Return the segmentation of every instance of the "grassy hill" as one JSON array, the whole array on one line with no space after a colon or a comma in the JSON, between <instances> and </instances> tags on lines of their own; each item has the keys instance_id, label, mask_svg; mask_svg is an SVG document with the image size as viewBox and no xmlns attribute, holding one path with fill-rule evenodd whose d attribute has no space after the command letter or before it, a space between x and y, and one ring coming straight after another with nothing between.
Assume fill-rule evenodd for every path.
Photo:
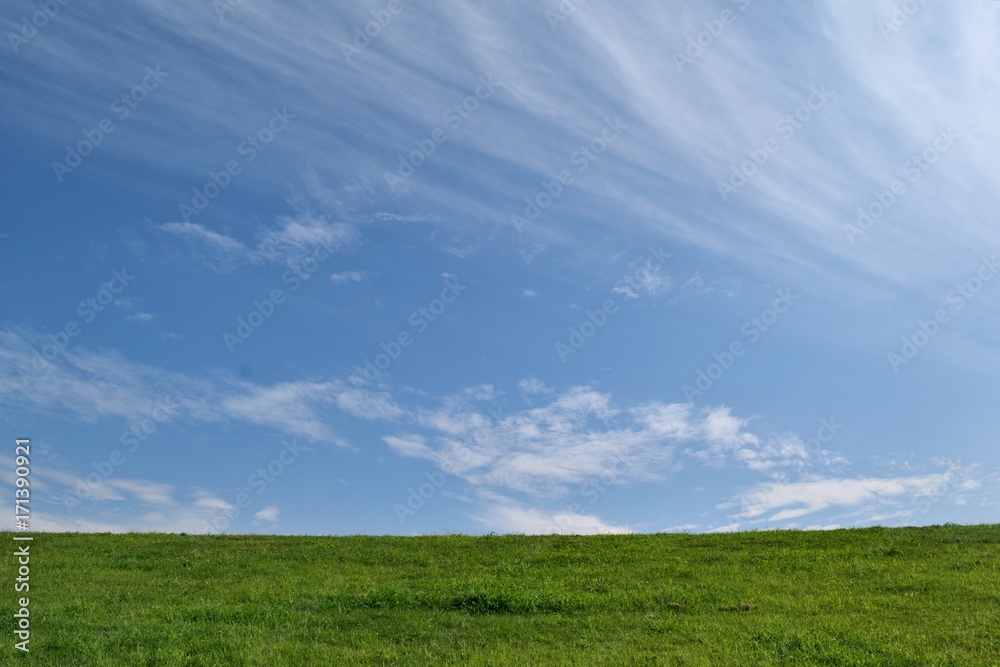
<instances>
[{"instance_id":1,"label":"grassy hill","mask_svg":"<svg viewBox=\"0 0 1000 667\"><path fill-rule=\"evenodd\" d=\"M69 666L280 665L872 665L925 667L931 665L1000 665L1000 525L701 535L671 534L582 537L548 536L310 537L66 534L36 534L31 549L31 656L13 649L15 594L8 584L3 613L6 644L0 651L0 664ZM12 554L2 559L5 580L12 583L18 563Z\"/></svg>"}]
</instances>

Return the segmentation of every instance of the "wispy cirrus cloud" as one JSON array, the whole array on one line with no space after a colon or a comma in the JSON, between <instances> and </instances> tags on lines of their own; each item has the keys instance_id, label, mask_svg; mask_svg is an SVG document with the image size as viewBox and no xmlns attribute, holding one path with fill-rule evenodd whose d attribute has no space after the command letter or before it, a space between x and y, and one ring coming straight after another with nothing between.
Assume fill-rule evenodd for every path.
<instances>
[{"instance_id":1,"label":"wispy cirrus cloud","mask_svg":"<svg viewBox=\"0 0 1000 667\"><path fill-rule=\"evenodd\" d=\"M141 312L134 313L131 313L124 318L129 321L141 324L147 324L153 321L156 317L155 313Z\"/></svg>"},{"instance_id":2,"label":"wispy cirrus cloud","mask_svg":"<svg viewBox=\"0 0 1000 667\"><path fill-rule=\"evenodd\" d=\"M361 282L365 280L369 277L369 273L366 271L345 271L343 272L335 273L330 276L331 283L340 284L345 284L355 282Z\"/></svg>"},{"instance_id":3,"label":"wispy cirrus cloud","mask_svg":"<svg viewBox=\"0 0 1000 667\"><path fill-rule=\"evenodd\" d=\"M179 221L165 223L159 226L165 231L188 239L203 246L211 247L223 254L238 256L247 255L249 251L244 244L230 237L208 229L197 223Z\"/></svg>"},{"instance_id":4,"label":"wispy cirrus cloud","mask_svg":"<svg viewBox=\"0 0 1000 667\"><path fill-rule=\"evenodd\" d=\"M226 272L234 270L242 265L275 264L295 265L320 251L328 254L344 248L359 239L356 227L351 223L330 221L326 216L305 213L297 216L282 216L278 218L277 227L267 227L260 230L255 241L247 244L232 237L209 229L197 223L183 222L172 222L159 225L158 229L183 239L193 250L195 257L199 258L208 266L218 271Z\"/></svg>"},{"instance_id":5,"label":"wispy cirrus cloud","mask_svg":"<svg viewBox=\"0 0 1000 667\"><path fill-rule=\"evenodd\" d=\"M454 163L440 150L409 180L404 209L453 211L435 220L482 220L503 226L522 198L565 168L567 154L590 141L609 115L619 115L631 125L627 134L575 181L531 239L532 248L574 247L607 230L626 237L665 235L742 266L769 273L778 265L785 278L817 290L827 299L879 305L935 282L952 280L978 250L996 243L993 227L981 212L992 210L992 182L1000 138L989 102L1000 88L997 3L929 4L888 39L879 24L894 10L891 0L797 4L785 1L768 13L751 4L686 72L665 66L727 1L666 10L652 1L623 10L595 5L575 14L554 40L543 11L504 4L423 6L395 20L382 40L349 64L338 43L370 18L362 7L326 7L303 13L263 3L228 14L224 23L204 3L184 0L168 5L153 1L132 4L121 20L161 27L139 42L117 33L98 43L77 43L68 36L91 33L106 17L100 10L59 16L66 34L50 33L31 48L49 57L23 63L22 77L43 80L67 72L54 115L14 77L0 87L11 104L11 122L38 137L71 136L106 112L106 91L134 86L127 73L80 65L126 53L129 61L144 62L171 52L171 85L155 92L165 115L181 120L139 142L110 142L101 150L145 164L155 155L160 169L184 172L195 186L256 126L271 107L255 93L263 88L298 111L299 119L272 149L282 158L240 176L238 188L264 188L287 197L286 165L297 165L311 197L340 219L359 204L398 202L380 186L403 152L444 122L443 116L486 73L505 83L502 89L448 138L448 148L472 163L464 179L451 178ZM169 227L211 249L212 262L253 254L285 256L291 247L321 232L292 226L257 240L203 221ZM908 189L862 243L848 243L843 228L895 178ZM719 199L716 185L773 136L782 145L728 203ZM919 155L949 126L963 137L916 181L902 173L904 163ZM808 120L775 128L825 85L831 96ZM986 330L996 330L1000 308L987 304L980 313ZM203 69L198 53L214 53L223 78ZM379 99L405 93L406 105L384 105ZM990 340L967 345L992 357ZM758 72L782 71L783 77L761 80ZM332 192L323 181L354 184ZM421 55L412 65L402 65L404 53ZM198 102L209 89L215 102L209 107ZM229 212L226 221L234 229L242 218ZM866 332L850 330L843 333L864 341ZM526 70L518 62L546 63Z\"/></svg>"},{"instance_id":6,"label":"wispy cirrus cloud","mask_svg":"<svg viewBox=\"0 0 1000 667\"><path fill-rule=\"evenodd\" d=\"M386 393L360 389L341 381L320 382L305 380L258 385L218 373L185 374L130 360L115 352L99 352L77 347L47 361L35 350L48 340L23 332L0 331L0 395L5 411L53 415L89 423L108 418L134 420L158 414L168 407L164 421L179 419L200 423L213 423L228 419L265 427L313 441L346 446L346 442L334 431L332 414L340 412L367 419L394 419L405 413Z\"/></svg>"}]
</instances>

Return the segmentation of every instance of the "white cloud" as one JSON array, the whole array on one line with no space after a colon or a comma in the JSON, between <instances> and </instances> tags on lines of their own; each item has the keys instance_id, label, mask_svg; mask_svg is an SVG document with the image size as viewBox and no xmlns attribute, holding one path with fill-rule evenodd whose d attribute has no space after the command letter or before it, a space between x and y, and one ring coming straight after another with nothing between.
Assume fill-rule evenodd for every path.
<instances>
[{"instance_id":1,"label":"white cloud","mask_svg":"<svg viewBox=\"0 0 1000 667\"><path fill-rule=\"evenodd\" d=\"M759 485L741 495L737 500L742 510L737 516L754 518L779 509L768 520L778 521L796 518L834 507L852 507L871 502L877 502L903 497L913 499L939 496L957 483L955 471L918 476L891 478L860 478L854 479L832 478L786 483L768 483Z\"/></svg>"},{"instance_id":2,"label":"white cloud","mask_svg":"<svg viewBox=\"0 0 1000 667\"><path fill-rule=\"evenodd\" d=\"M278 218L277 227L261 227L256 244L251 246L229 236L210 230L199 224L186 222L172 222L159 225L160 229L182 237L188 242L193 250L192 256L216 270L225 272L233 270L242 264L283 264L296 267L306 261L324 261L333 253L356 241L359 236L354 226L344 222L331 222L327 216L304 213L295 216L282 216ZM304 267L305 271L310 272L316 268Z\"/></svg>"},{"instance_id":3,"label":"white cloud","mask_svg":"<svg viewBox=\"0 0 1000 667\"><path fill-rule=\"evenodd\" d=\"M262 509L253 515L256 520L270 522L276 522L279 517L279 507L271 505Z\"/></svg>"},{"instance_id":4,"label":"white cloud","mask_svg":"<svg viewBox=\"0 0 1000 667\"><path fill-rule=\"evenodd\" d=\"M736 532L740 529L741 525L740 523L733 523L706 530L705 533L729 533Z\"/></svg>"},{"instance_id":5,"label":"white cloud","mask_svg":"<svg viewBox=\"0 0 1000 667\"><path fill-rule=\"evenodd\" d=\"M143 324L147 324L155 319L156 315L151 313L143 312L139 312L135 313L132 313L126 316L126 320Z\"/></svg>"},{"instance_id":6,"label":"white cloud","mask_svg":"<svg viewBox=\"0 0 1000 667\"><path fill-rule=\"evenodd\" d=\"M248 251L245 245L232 238L208 229L197 223L183 222L170 222L163 224L159 227L165 231L185 237L192 241L212 248L224 254L236 257L246 255Z\"/></svg>"},{"instance_id":7,"label":"white cloud","mask_svg":"<svg viewBox=\"0 0 1000 667\"><path fill-rule=\"evenodd\" d=\"M147 480L125 479L110 478L102 482L111 487L127 492L143 503L173 505L177 503L173 497L174 487L172 485L152 482Z\"/></svg>"},{"instance_id":8,"label":"white cloud","mask_svg":"<svg viewBox=\"0 0 1000 667\"><path fill-rule=\"evenodd\" d=\"M617 285L612 288L612 292L621 296L627 299L637 299L639 296L637 292L629 285Z\"/></svg>"},{"instance_id":9,"label":"white cloud","mask_svg":"<svg viewBox=\"0 0 1000 667\"><path fill-rule=\"evenodd\" d=\"M78 346L64 352L60 356L47 360L40 357L34 349L41 347L42 338L34 334L0 331L0 396L3 406L0 410L15 410L74 417L87 423L108 417L118 417L130 420L151 415L158 410L163 398L170 394L183 393L197 403L203 398L204 383L148 365L134 363L113 352L96 353Z\"/></svg>"},{"instance_id":10,"label":"white cloud","mask_svg":"<svg viewBox=\"0 0 1000 667\"><path fill-rule=\"evenodd\" d=\"M529 535L561 534L584 535L607 534L622 534L634 532L626 527L607 524L596 516L569 512L565 511L552 513L547 513L537 509L523 507L509 503L491 506L483 512L476 514L473 518L486 528L497 532L510 533L521 533Z\"/></svg>"},{"instance_id":11,"label":"white cloud","mask_svg":"<svg viewBox=\"0 0 1000 667\"><path fill-rule=\"evenodd\" d=\"M528 377L520 380L518 387L524 393L529 395L546 394L551 394L554 390L535 377Z\"/></svg>"},{"instance_id":12,"label":"white cloud","mask_svg":"<svg viewBox=\"0 0 1000 667\"><path fill-rule=\"evenodd\" d=\"M677 466L677 446L682 443L734 448L759 442L757 437L743 431L745 421L733 417L727 407L696 412L691 405L653 403L631 408L613 407L610 395L582 386L548 396L548 403L492 419L472 404L452 399L443 408L417 411L417 423L429 431L419 437L408 435L384 439L400 455L428 459L481 488L504 488L537 497L565 494L567 486L610 476L609 483L622 484L660 479ZM530 378L523 388L541 389Z\"/></svg>"},{"instance_id":13,"label":"white cloud","mask_svg":"<svg viewBox=\"0 0 1000 667\"><path fill-rule=\"evenodd\" d=\"M335 403L340 409L358 418L373 420L394 420L404 415L405 411L396 404L388 393L355 388L343 388L336 394Z\"/></svg>"},{"instance_id":14,"label":"white cloud","mask_svg":"<svg viewBox=\"0 0 1000 667\"><path fill-rule=\"evenodd\" d=\"M164 370L155 366L133 362L114 352L94 352L78 346L51 360L42 359L32 348L43 345L44 337L0 330L0 411L71 416L83 422L93 422L106 418L122 418L132 421L155 416L160 423L180 418L197 422L217 422L230 418L250 424L273 427L289 435L340 445L347 445L333 430L331 409L338 409L361 419L395 419L404 413L387 394L354 388L342 382L285 382L272 385L256 385L224 375L193 376Z\"/></svg>"},{"instance_id":15,"label":"white cloud","mask_svg":"<svg viewBox=\"0 0 1000 667\"><path fill-rule=\"evenodd\" d=\"M794 436L773 439L764 444L754 443L757 447L745 447L735 450L733 457L751 470L768 471L778 468L803 468L809 465L811 456L805 444L798 438Z\"/></svg>"},{"instance_id":16,"label":"white cloud","mask_svg":"<svg viewBox=\"0 0 1000 667\"><path fill-rule=\"evenodd\" d=\"M194 502L194 506L217 512L226 512L231 513L236 511L236 507L230 503L220 498L207 494L198 494L201 496Z\"/></svg>"},{"instance_id":17,"label":"white cloud","mask_svg":"<svg viewBox=\"0 0 1000 667\"><path fill-rule=\"evenodd\" d=\"M495 525L527 526L537 532L541 521L551 524L555 512L543 509L548 502L580 484L599 479L604 486L661 480L679 470L685 457L716 466L733 465L770 476L770 482L759 484L719 509L740 508L734 518L785 521L833 507L856 507L864 504L933 497L968 476L957 469L945 473L890 479L819 477L839 468L847 461L826 451L813 453L798 436L788 434L765 438L749 431L749 420L735 416L728 406L698 409L690 404L648 403L632 407L615 405L610 395L582 386L545 396L545 404L490 418L464 392L445 399L443 408L415 411L416 423L422 430L384 437L386 444L400 456L424 459L467 482L483 498L495 500L500 492L517 492L532 502L531 512L508 500L478 518L487 518ZM531 377L519 383L521 390L539 388ZM746 524L737 522L713 530L736 530ZM799 481L788 481L792 475L799 475Z\"/></svg>"},{"instance_id":18,"label":"white cloud","mask_svg":"<svg viewBox=\"0 0 1000 667\"><path fill-rule=\"evenodd\" d=\"M42 532L169 532L207 533L211 531L211 519L221 511L235 511L231 504L204 491L194 493L195 502L180 503L174 497L175 489L173 485L142 479L122 479L111 477L92 487L74 474L48 467L39 467L33 473L33 486L43 493L44 502L32 511L31 529ZM90 490L89 496L82 500L73 495L83 485ZM7 519L2 529L10 530L12 521ZM5 515L13 517L12 507ZM64 508L63 512L56 512L55 507Z\"/></svg>"},{"instance_id":19,"label":"white cloud","mask_svg":"<svg viewBox=\"0 0 1000 667\"><path fill-rule=\"evenodd\" d=\"M433 458L435 454L425 443L424 438L420 436L408 435L402 436L385 436L383 439L390 448L400 455L412 458Z\"/></svg>"},{"instance_id":20,"label":"white cloud","mask_svg":"<svg viewBox=\"0 0 1000 667\"><path fill-rule=\"evenodd\" d=\"M285 432L305 437L313 441L340 442L328 424L317 412L317 408L336 402L338 393L335 385L328 383L304 382L283 382L268 387L244 384L240 393L223 397L221 401L221 408L227 414L253 424L272 426Z\"/></svg>"},{"instance_id":21,"label":"white cloud","mask_svg":"<svg viewBox=\"0 0 1000 667\"><path fill-rule=\"evenodd\" d=\"M700 524L693 524L689 523L687 524L683 524L672 526L665 528L663 532L669 532L673 533L680 532L689 532L695 530L700 527Z\"/></svg>"},{"instance_id":22,"label":"white cloud","mask_svg":"<svg viewBox=\"0 0 1000 667\"><path fill-rule=\"evenodd\" d=\"M214 513L204 508L193 505L184 505L173 507L165 507L152 512L141 512L118 508L113 511L95 510L86 516L68 515L58 515L43 509L33 512L31 527L36 532L68 532L101 533L151 532L204 534L212 532L210 523ZM2 508L9 509L8 514L13 515L13 508ZM9 530L13 527L8 525L2 529Z\"/></svg>"},{"instance_id":23,"label":"white cloud","mask_svg":"<svg viewBox=\"0 0 1000 667\"><path fill-rule=\"evenodd\" d=\"M332 252L356 240L357 236L356 230L352 225L341 222L330 222L326 216L304 214L296 217L286 216L279 218L280 229L269 228L264 230L257 248L253 256L257 259L272 261L278 263L298 262L319 249Z\"/></svg>"},{"instance_id":24,"label":"white cloud","mask_svg":"<svg viewBox=\"0 0 1000 667\"><path fill-rule=\"evenodd\" d=\"M673 283L661 266L657 265L651 268L645 267L637 272L638 286L639 290L651 296L655 297L667 292Z\"/></svg>"},{"instance_id":25,"label":"white cloud","mask_svg":"<svg viewBox=\"0 0 1000 667\"><path fill-rule=\"evenodd\" d=\"M87 484L85 478L63 471L47 467L35 470L34 486L38 487L43 490L51 489L53 497L62 497L62 493L71 494L80 490L80 495L95 502L118 501L125 501L126 497L116 490L115 486L108 484L103 481L94 485ZM62 492L57 491L60 486L66 490Z\"/></svg>"},{"instance_id":26,"label":"white cloud","mask_svg":"<svg viewBox=\"0 0 1000 667\"><path fill-rule=\"evenodd\" d=\"M715 282L706 282L699 271L696 271L686 280L681 284L680 291L678 298L686 296L703 296L711 294L715 291Z\"/></svg>"},{"instance_id":27,"label":"white cloud","mask_svg":"<svg viewBox=\"0 0 1000 667\"><path fill-rule=\"evenodd\" d=\"M368 271L344 271L346 272L335 273L330 276L331 282L338 284L354 282L360 282L368 278Z\"/></svg>"},{"instance_id":28,"label":"white cloud","mask_svg":"<svg viewBox=\"0 0 1000 667\"><path fill-rule=\"evenodd\" d=\"M53 516L43 510L34 512L31 523L32 530L38 532L68 532L91 533L114 533L118 534L138 530L148 531L157 529L152 527L137 529L124 522L120 519L108 521L98 521L88 518L69 516ZM13 514L13 508L4 507L5 513ZM12 530L13 526L11 522L4 530ZM145 524L151 526L156 524Z\"/></svg>"}]
</instances>

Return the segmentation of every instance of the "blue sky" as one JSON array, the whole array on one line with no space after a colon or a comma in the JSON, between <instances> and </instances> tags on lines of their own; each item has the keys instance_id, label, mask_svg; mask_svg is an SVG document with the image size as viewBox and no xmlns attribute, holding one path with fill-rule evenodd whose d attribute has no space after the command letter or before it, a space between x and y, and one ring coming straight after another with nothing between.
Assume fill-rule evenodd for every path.
<instances>
[{"instance_id":1,"label":"blue sky","mask_svg":"<svg viewBox=\"0 0 1000 667\"><path fill-rule=\"evenodd\" d=\"M0 415L9 445L0 468L12 517L14 438L32 438L35 530L350 533L713 531L994 521L1000 497L998 236L995 180L1000 152L1000 4L993 2L656 2L309 3L142 1L112 8L83 0L9 3L3 12L4 52L0 67L5 215L0 227Z\"/></svg>"}]
</instances>

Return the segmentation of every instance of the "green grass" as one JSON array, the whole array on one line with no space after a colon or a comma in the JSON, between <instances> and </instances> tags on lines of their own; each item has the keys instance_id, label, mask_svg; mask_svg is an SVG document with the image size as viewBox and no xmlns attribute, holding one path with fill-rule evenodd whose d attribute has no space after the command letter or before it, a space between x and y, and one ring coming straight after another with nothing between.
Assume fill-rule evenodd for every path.
<instances>
[{"instance_id":1,"label":"green grass","mask_svg":"<svg viewBox=\"0 0 1000 667\"><path fill-rule=\"evenodd\" d=\"M920 528L875 528L819 532L756 532L720 535L667 534L584 537L547 536L309 537L64 534L36 534L31 549L31 655L13 650L13 590L4 599L2 664L71 666L276 665L881 665L885 666L1000 665L1000 526L947 526ZM17 560L9 555L1 559L7 583L13 580Z\"/></svg>"}]
</instances>

